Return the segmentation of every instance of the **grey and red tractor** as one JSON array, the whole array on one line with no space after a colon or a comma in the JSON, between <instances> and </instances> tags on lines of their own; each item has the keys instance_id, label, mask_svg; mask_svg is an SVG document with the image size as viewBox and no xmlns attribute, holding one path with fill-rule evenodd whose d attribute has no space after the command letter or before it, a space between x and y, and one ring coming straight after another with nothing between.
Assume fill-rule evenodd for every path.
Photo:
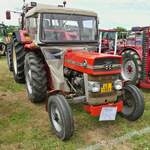
<instances>
[{"instance_id":1,"label":"grey and red tractor","mask_svg":"<svg viewBox=\"0 0 150 150\"><path fill-rule=\"evenodd\" d=\"M24 5L23 10L21 14L22 18L21 30L14 32L12 38L11 47L9 50L8 56L11 66L8 67L12 69L15 81L19 83L25 83L29 99L33 102L40 102L46 99L46 109L48 113L52 127L55 133L60 139L65 140L69 139L73 135L74 129L74 124L72 112L69 103L71 101L75 103L82 103L84 110L91 114L93 116L99 117L99 120L115 120L117 112L130 121L136 120L141 117L144 111L144 99L142 94L139 89L135 86L119 79L119 76L121 72L122 58L121 56L116 56L108 54L102 54L97 52L98 42L99 38L98 27L98 18L95 12L69 8L62 6L53 6L38 4L32 2L31 5ZM7 18L10 19L10 13L7 11Z\"/></svg>"}]
</instances>

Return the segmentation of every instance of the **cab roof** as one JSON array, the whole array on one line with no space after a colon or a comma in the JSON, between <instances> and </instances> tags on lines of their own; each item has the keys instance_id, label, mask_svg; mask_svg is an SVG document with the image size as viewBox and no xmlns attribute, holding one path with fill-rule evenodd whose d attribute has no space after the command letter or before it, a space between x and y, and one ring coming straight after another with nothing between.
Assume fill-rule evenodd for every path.
<instances>
[{"instance_id":1,"label":"cab roof","mask_svg":"<svg viewBox=\"0 0 150 150\"><path fill-rule=\"evenodd\" d=\"M30 10L26 13L26 17L29 17L35 14L40 13L52 13L67 14L81 15L90 16L97 17L97 13L96 13L92 11L88 11L80 9L68 8L64 7L60 7L48 5L42 4L37 4L37 6L36 6Z\"/></svg>"}]
</instances>

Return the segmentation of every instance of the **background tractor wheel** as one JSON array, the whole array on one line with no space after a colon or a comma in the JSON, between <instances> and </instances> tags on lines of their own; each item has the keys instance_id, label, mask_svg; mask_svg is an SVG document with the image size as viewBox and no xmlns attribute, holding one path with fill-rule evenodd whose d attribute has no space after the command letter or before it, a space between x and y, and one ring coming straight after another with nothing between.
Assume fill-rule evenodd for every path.
<instances>
[{"instance_id":1,"label":"background tractor wheel","mask_svg":"<svg viewBox=\"0 0 150 150\"><path fill-rule=\"evenodd\" d=\"M7 60L7 64L10 71L13 71L13 67L12 56L12 44L7 44L7 50L6 54Z\"/></svg>"},{"instance_id":2,"label":"background tractor wheel","mask_svg":"<svg viewBox=\"0 0 150 150\"><path fill-rule=\"evenodd\" d=\"M131 84L127 84L127 86L126 84L124 88L123 103L123 109L121 113L122 116L131 121L134 121L141 117L144 111L144 98L140 90L135 86Z\"/></svg>"},{"instance_id":3,"label":"background tractor wheel","mask_svg":"<svg viewBox=\"0 0 150 150\"><path fill-rule=\"evenodd\" d=\"M25 70L26 86L29 98L32 102L39 102L45 100L47 96L47 77L46 72L44 66L43 60L40 55L36 53L30 52L26 54L25 59L25 67L24 65Z\"/></svg>"},{"instance_id":4,"label":"background tractor wheel","mask_svg":"<svg viewBox=\"0 0 150 150\"><path fill-rule=\"evenodd\" d=\"M5 56L6 54L6 45L2 43L1 45L0 43L0 54L1 56Z\"/></svg>"},{"instance_id":5,"label":"background tractor wheel","mask_svg":"<svg viewBox=\"0 0 150 150\"><path fill-rule=\"evenodd\" d=\"M140 59L137 53L131 50L126 50L128 51L124 51L122 54L123 58L123 62L121 75L124 81L125 79L125 81L129 80L134 84L136 84L134 85L138 84L141 77L142 69L142 64Z\"/></svg>"},{"instance_id":6,"label":"background tractor wheel","mask_svg":"<svg viewBox=\"0 0 150 150\"><path fill-rule=\"evenodd\" d=\"M62 140L67 140L73 135L74 127L74 123L72 113L70 107L68 103L64 97L65 96L59 95L52 95L54 96L50 96L48 100L48 110L49 116L52 126L52 127L54 131L57 136L58 137Z\"/></svg>"},{"instance_id":7,"label":"background tractor wheel","mask_svg":"<svg viewBox=\"0 0 150 150\"><path fill-rule=\"evenodd\" d=\"M25 53L24 47L21 43L17 42L14 42L13 45L12 50L12 54L13 68L13 72L14 78L17 83L25 83L24 69L24 65Z\"/></svg>"}]
</instances>

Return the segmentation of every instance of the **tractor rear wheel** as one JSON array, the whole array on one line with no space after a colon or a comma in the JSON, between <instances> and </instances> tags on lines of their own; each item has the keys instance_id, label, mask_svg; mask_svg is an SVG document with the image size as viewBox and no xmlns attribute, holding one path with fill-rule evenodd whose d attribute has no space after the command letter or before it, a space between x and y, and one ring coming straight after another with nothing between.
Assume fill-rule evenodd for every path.
<instances>
[{"instance_id":1,"label":"tractor rear wheel","mask_svg":"<svg viewBox=\"0 0 150 150\"><path fill-rule=\"evenodd\" d=\"M14 78L17 83L25 83L24 68L24 66L25 52L24 48L23 44L22 44L18 42L13 42L12 51L12 56L13 68L13 72Z\"/></svg>"},{"instance_id":2,"label":"tractor rear wheel","mask_svg":"<svg viewBox=\"0 0 150 150\"><path fill-rule=\"evenodd\" d=\"M12 44L10 43L8 44L7 45L7 50L6 55L7 59L7 63L9 70L9 71L13 71L13 67L12 54Z\"/></svg>"},{"instance_id":3,"label":"tractor rear wheel","mask_svg":"<svg viewBox=\"0 0 150 150\"><path fill-rule=\"evenodd\" d=\"M131 121L134 121L141 117L144 111L144 97L141 92L136 86L131 84L127 84L127 86L126 84L124 88L123 103L123 109L121 113L122 116Z\"/></svg>"},{"instance_id":4,"label":"tractor rear wheel","mask_svg":"<svg viewBox=\"0 0 150 150\"><path fill-rule=\"evenodd\" d=\"M48 112L49 116L52 126L53 129L57 137L61 139L62 140L67 140L73 135L74 129L74 123L71 109L68 103L64 97L64 96L57 94L58 95L53 95L49 97L48 102Z\"/></svg>"},{"instance_id":5,"label":"tractor rear wheel","mask_svg":"<svg viewBox=\"0 0 150 150\"><path fill-rule=\"evenodd\" d=\"M140 59L140 58L137 53L131 50L126 50L128 51L124 51L122 54L123 58L123 63L122 68L121 75L124 81L125 79L125 81L129 80L134 84L136 84L134 85L138 84L141 77L142 69L142 63Z\"/></svg>"},{"instance_id":6,"label":"tractor rear wheel","mask_svg":"<svg viewBox=\"0 0 150 150\"><path fill-rule=\"evenodd\" d=\"M25 57L25 64L24 69L25 67L25 72L26 86L29 98L33 103L40 102L46 99L47 95L47 77L46 72L44 66L43 59L42 59L40 54L32 52L28 52Z\"/></svg>"}]
</instances>

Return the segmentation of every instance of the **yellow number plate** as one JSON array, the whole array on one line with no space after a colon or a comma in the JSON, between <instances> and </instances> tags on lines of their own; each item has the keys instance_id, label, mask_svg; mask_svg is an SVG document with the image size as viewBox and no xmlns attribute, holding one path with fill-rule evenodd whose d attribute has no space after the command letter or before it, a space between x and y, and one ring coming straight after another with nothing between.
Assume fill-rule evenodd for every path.
<instances>
[{"instance_id":1,"label":"yellow number plate","mask_svg":"<svg viewBox=\"0 0 150 150\"><path fill-rule=\"evenodd\" d=\"M112 92L112 83L104 83L101 88L100 91L101 93L105 93Z\"/></svg>"}]
</instances>

